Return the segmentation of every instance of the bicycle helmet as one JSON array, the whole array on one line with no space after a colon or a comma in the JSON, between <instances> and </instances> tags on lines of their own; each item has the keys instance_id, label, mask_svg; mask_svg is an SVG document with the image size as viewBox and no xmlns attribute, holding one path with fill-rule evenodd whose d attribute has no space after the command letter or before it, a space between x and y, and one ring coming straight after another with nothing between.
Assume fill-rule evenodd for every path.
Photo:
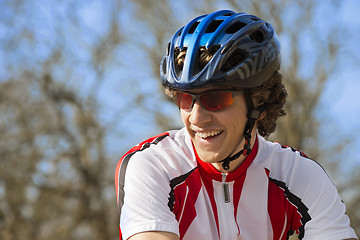
<instances>
[{"instance_id":1,"label":"bicycle helmet","mask_svg":"<svg viewBox=\"0 0 360 240\"><path fill-rule=\"evenodd\" d=\"M280 45L279 40L273 28L270 24L255 16L244 13L238 13L228 10L223 10L206 15L199 16L177 31L173 36L161 63L160 72L162 83L165 88L171 90L182 91L213 87L236 89L245 89L244 94L248 110L248 120L245 127L243 135L245 140L244 148L233 156L229 156L221 161L224 169L228 171L230 162L236 159L241 155L249 155L251 151L251 133L256 121L267 106L265 103L255 108L252 98L246 89L257 87L265 83L275 71L279 70L281 61L280 52ZM214 52L211 58L204 67L200 64L200 48L204 48ZM180 67L176 61L178 52L185 52L185 57L182 65Z\"/></svg>"},{"instance_id":2,"label":"bicycle helmet","mask_svg":"<svg viewBox=\"0 0 360 240\"><path fill-rule=\"evenodd\" d=\"M280 66L280 46L278 38L272 26L268 23L255 16L244 13L238 13L228 10L221 10L208 15L199 16L191 21L185 26L179 29L173 36L161 64L160 72L163 86L170 89L177 90L182 90L197 89L205 87L218 86L236 88L250 88L262 85ZM218 49L206 66L202 68L199 65L199 51L200 47ZM182 68L178 67L175 61L175 53L180 50L186 50L185 60ZM234 57L237 61L233 61Z\"/></svg>"}]
</instances>

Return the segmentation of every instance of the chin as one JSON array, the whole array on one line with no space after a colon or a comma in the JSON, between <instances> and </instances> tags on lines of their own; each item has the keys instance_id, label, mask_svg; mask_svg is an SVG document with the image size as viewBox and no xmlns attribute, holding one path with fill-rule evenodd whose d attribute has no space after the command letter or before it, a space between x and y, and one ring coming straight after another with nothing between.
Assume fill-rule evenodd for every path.
<instances>
[{"instance_id":1,"label":"chin","mask_svg":"<svg viewBox=\"0 0 360 240\"><path fill-rule=\"evenodd\" d=\"M216 163L222 160L218 155L214 153L210 153L208 152L204 153L198 152L198 155L200 159L204 162L209 163Z\"/></svg>"}]
</instances>

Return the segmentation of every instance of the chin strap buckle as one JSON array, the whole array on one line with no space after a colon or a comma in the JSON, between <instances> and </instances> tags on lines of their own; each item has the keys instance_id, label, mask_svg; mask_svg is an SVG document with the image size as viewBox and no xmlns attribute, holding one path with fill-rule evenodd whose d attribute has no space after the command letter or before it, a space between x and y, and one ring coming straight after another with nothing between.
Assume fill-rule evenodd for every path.
<instances>
[{"instance_id":1,"label":"chin strap buckle","mask_svg":"<svg viewBox=\"0 0 360 240\"><path fill-rule=\"evenodd\" d=\"M251 152L251 133L253 126L253 124L249 123L249 120L247 126L251 125L251 127L250 128L246 128L248 129L244 134L245 143L244 144L244 148L242 154L244 156L248 156Z\"/></svg>"},{"instance_id":2,"label":"chin strap buckle","mask_svg":"<svg viewBox=\"0 0 360 240\"><path fill-rule=\"evenodd\" d=\"M250 154L251 152L251 145L249 140L247 138L245 141L244 148L242 154L244 156L246 156Z\"/></svg>"},{"instance_id":3,"label":"chin strap buckle","mask_svg":"<svg viewBox=\"0 0 360 240\"><path fill-rule=\"evenodd\" d=\"M229 170L230 167L229 166L230 161L225 161L227 160L223 161L222 166L224 170Z\"/></svg>"}]
</instances>

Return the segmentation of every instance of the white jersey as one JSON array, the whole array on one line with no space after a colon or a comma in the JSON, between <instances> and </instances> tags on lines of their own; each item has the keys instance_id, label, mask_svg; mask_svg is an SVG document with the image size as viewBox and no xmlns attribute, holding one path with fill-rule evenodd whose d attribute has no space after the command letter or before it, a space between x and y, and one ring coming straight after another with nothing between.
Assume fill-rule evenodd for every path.
<instances>
[{"instance_id":1,"label":"white jersey","mask_svg":"<svg viewBox=\"0 0 360 240\"><path fill-rule=\"evenodd\" d=\"M319 164L293 149L269 142L258 135L252 152L237 170L227 174L218 172L211 164L201 161L194 150L191 140L186 129L171 131L152 138L133 148L122 158L117 167L115 178L118 205L120 212L120 239L127 239L137 233L148 231L163 231L175 233L183 240L228 240L237 239L250 240L269 239L280 240L287 239L295 230L301 239L324 240L336 240L356 237L354 230L350 227L349 219L345 212L345 205L341 200L335 187Z\"/></svg>"}]
</instances>

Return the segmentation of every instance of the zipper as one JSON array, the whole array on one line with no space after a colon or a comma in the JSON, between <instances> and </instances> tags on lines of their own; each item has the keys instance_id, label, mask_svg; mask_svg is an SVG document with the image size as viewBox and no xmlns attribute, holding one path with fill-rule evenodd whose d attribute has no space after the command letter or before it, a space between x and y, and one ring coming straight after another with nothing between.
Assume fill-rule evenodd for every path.
<instances>
[{"instance_id":1,"label":"zipper","mask_svg":"<svg viewBox=\"0 0 360 240\"><path fill-rule=\"evenodd\" d=\"M222 173L222 183L223 187L224 201L226 203L230 203L230 198L229 187L227 183L226 182L227 173Z\"/></svg>"}]
</instances>

